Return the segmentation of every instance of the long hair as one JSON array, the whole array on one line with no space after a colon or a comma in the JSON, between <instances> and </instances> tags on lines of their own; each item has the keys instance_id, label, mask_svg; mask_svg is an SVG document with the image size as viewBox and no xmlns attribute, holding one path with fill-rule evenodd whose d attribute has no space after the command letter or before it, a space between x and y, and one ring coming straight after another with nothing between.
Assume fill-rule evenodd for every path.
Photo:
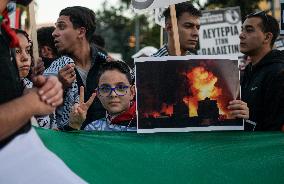
<instances>
[{"instance_id":1,"label":"long hair","mask_svg":"<svg viewBox=\"0 0 284 184\"><path fill-rule=\"evenodd\" d=\"M35 62L34 60L33 51L32 53L33 49L33 43L31 39L30 40L29 36L26 31L19 29L12 29L17 33L15 34L20 34L24 35L26 39L27 39L29 44L30 44L30 48L31 52L30 51L31 61L31 65L30 70L27 77L25 78L29 78L29 80L32 72L32 67L33 67Z\"/></svg>"}]
</instances>

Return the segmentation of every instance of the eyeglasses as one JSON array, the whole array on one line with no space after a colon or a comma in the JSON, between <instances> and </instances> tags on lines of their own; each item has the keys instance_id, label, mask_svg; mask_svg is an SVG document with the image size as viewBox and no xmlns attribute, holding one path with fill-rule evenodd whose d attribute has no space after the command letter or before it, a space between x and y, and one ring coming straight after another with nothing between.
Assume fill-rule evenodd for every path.
<instances>
[{"instance_id":1,"label":"eyeglasses","mask_svg":"<svg viewBox=\"0 0 284 184\"><path fill-rule=\"evenodd\" d=\"M97 88L97 90L98 94L103 97L107 97L111 95L112 92L116 92L114 93L118 96L123 96L127 94L127 91L130 86L124 85L118 85L112 88L111 86L107 85L103 85Z\"/></svg>"},{"instance_id":2,"label":"eyeglasses","mask_svg":"<svg viewBox=\"0 0 284 184\"><path fill-rule=\"evenodd\" d=\"M266 11L262 11L253 13L247 15L246 18L255 17L260 17L263 21L263 25L264 23L265 27L267 27L269 22L268 20L267 13L271 10L264 10Z\"/></svg>"}]
</instances>

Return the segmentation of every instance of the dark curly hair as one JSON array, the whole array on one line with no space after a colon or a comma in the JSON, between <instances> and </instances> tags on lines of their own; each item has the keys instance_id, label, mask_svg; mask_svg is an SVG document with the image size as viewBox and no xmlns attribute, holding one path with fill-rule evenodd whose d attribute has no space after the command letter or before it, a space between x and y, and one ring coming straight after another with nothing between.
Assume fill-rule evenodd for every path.
<instances>
[{"instance_id":1,"label":"dark curly hair","mask_svg":"<svg viewBox=\"0 0 284 184\"><path fill-rule=\"evenodd\" d=\"M62 10L61 11L59 15L60 16L69 16L70 20L72 23L74 28L78 28L83 27L86 29L86 37L89 42L91 42L92 37L96 29L96 17L94 12L90 9L85 7L79 6L74 6L72 7L68 7Z\"/></svg>"},{"instance_id":2,"label":"dark curly hair","mask_svg":"<svg viewBox=\"0 0 284 184\"><path fill-rule=\"evenodd\" d=\"M31 65L29 73L27 77L27 78L31 79L30 78L32 71L32 67L33 67L35 63L33 53L33 43L31 39L30 40L29 36L26 31L19 29L13 29L16 33L17 34L21 34L25 36L28 41L29 44L30 42L30 47L31 53L30 51L31 61Z\"/></svg>"},{"instance_id":3,"label":"dark curly hair","mask_svg":"<svg viewBox=\"0 0 284 184\"><path fill-rule=\"evenodd\" d=\"M55 29L55 27L53 26L50 26L46 27L42 27L37 30L37 38L39 47L47 46L51 48L54 55L57 56L58 54L57 50L55 46L54 39L52 35L52 34Z\"/></svg>"}]
</instances>

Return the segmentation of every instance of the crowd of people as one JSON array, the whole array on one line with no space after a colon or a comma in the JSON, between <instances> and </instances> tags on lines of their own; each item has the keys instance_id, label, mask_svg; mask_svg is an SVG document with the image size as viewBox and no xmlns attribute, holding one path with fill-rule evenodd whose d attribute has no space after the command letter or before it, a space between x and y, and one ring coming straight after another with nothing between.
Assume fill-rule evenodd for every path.
<instances>
[{"instance_id":1,"label":"crowd of people","mask_svg":"<svg viewBox=\"0 0 284 184\"><path fill-rule=\"evenodd\" d=\"M56 23L56 27L43 27L37 30L38 35L39 59L35 61L32 51L33 44L25 30L11 29L2 22L2 37L6 36L4 30L7 31L8 37L12 37L10 45L17 40L18 45L9 52L15 51L15 59L19 75L13 77L18 78L23 89L31 89L39 83L47 79L56 81L57 85L62 85L62 99L58 96L50 97L40 93L41 101L58 106L53 107L54 112L45 114L34 114L40 127L63 130L72 130L77 129L92 130L96 128L89 128L107 115L109 121L112 111L105 102L108 98L118 99L122 96L118 94L120 90L125 90L123 98L131 94L131 99L126 102L130 106L135 103L134 96L134 79L128 80L128 88L108 84L110 88L103 88L100 84L100 78L104 70L109 67L124 74L133 78L132 71L126 63L112 59L104 49L105 44L102 38L95 34L96 26L95 12L85 7L75 6L62 9ZM244 72L241 83L242 89L242 100L235 99L228 103L228 107L232 118L245 118L251 127L246 130L281 130L283 122L281 100L282 96L282 51L273 50L273 45L279 34L279 26L277 20L265 12L259 12L247 16L243 24L240 36L240 50L251 62L243 68ZM188 2L176 4L176 15L179 34L181 54L186 55L196 54L196 48L198 43L201 12ZM167 43L151 56L156 57L175 55L172 24L170 17L170 9L167 9L164 13L166 23ZM102 98L102 90L110 90L109 94ZM63 100L63 104L53 103L54 99ZM8 14L7 10L4 5L2 15ZM124 102L122 100L113 106ZM77 125L73 128L75 119ZM108 121L108 127L113 123ZM121 112L128 111L124 108ZM104 127L99 130L106 130Z\"/></svg>"},{"instance_id":2,"label":"crowd of people","mask_svg":"<svg viewBox=\"0 0 284 184\"><path fill-rule=\"evenodd\" d=\"M36 62L32 52L33 44L28 34L23 30L9 28L9 22L7 5L10 0L2 0L0 4L1 17L0 48L0 79L1 83L0 98L0 162L15 154L9 147L20 144L18 137L26 137L26 144L31 146L30 138L37 136L30 123L30 118L35 117L40 127L69 131L70 130L103 131L136 131L137 124L136 119L135 82L131 68L124 61L117 61L109 57L99 36L95 35L96 25L95 13L88 8L79 6L69 7L61 10L55 27L45 27L38 30L38 42L40 58ZM284 107L283 103L284 93L284 52L273 49L274 42L279 35L279 25L276 19L265 12L258 12L246 16L240 36L240 50L246 57L250 59L250 63L244 68L244 74L241 81L242 91L242 99L235 99L229 102L228 107L231 117L245 119L245 129L250 131L259 130L284 130ZM181 51L182 56L196 54L196 47L198 43L201 12L188 2L176 4L177 21ZM175 55L173 36L173 27L170 17L170 11L168 8L164 13L166 20L167 43L151 56L156 57ZM58 159L55 164L61 165L62 171L67 171L69 174L62 183L70 181L76 183L85 183L75 175ZM31 1L24 1L18 0L17 3L27 5ZM49 154L40 156L56 159L50 152ZM60 176L61 172L53 172ZM38 138L38 144L42 144ZM51 165L49 169L55 169ZM52 183L52 179L48 180Z\"/></svg>"}]
</instances>

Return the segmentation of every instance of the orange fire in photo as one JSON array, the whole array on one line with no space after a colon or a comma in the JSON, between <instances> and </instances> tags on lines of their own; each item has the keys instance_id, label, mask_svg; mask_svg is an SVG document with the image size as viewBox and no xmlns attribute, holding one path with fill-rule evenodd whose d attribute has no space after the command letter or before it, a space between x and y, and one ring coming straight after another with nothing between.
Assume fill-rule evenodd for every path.
<instances>
[{"instance_id":1,"label":"orange fire in photo","mask_svg":"<svg viewBox=\"0 0 284 184\"><path fill-rule=\"evenodd\" d=\"M156 118L163 116L167 116L170 117L173 115L173 105L169 105L165 103L163 103L161 109L161 111L159 112L153 111L155 112L148 113L144 113L143 116L149 118L149 117Z\"/></svg>"},{"instance_id":2,"label":"orange fire in photo","mask_svg":"<svg viewBox=\"0 0 284 184\"><path fill-rule=\"evenodd\" d=\"M190 96L184 97L183 101L188 105L189 109L189 116L191 117L198 116L197 112L198 108L198 101L204 100L206 97L212 100L217 100L217 104L220 111L219 112L220 115L225 115L227 110L223 108L224 106L219 98L222 94L222 89L216 86L218 79L213 73L207 70L204 67L200 66L194 68L190 71L186 73L185 74L189 82L188 86L189 86L192 93L192 96Z\"/></svg>"},{"instance_id":3,"label":"orange fire in photo","mask_svg":"<svg viewBox=\"0 0 284 184\"><path fill-rule=\"evenodd\" d=\"M162 107L161 113L162 113L168 116L172 116L173 114L173 105L169 105L164 103L163 102Z\"/></svg>"}]
</instances>

